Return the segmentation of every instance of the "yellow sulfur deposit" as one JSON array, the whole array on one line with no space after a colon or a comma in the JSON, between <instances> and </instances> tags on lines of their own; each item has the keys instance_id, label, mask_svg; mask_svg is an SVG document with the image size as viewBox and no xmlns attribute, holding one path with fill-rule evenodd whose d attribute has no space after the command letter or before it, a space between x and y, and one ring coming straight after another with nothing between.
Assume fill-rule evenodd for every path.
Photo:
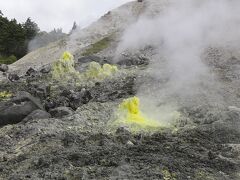
<instances>
[{"instance_id":1,"label":"yellow sulfur deposit","mask_svg":"<svg viewBox=\"0 0 240 180\"><path fill-rule=\"evenodd\" d=\"M12 95L12 94L6 91L2 91L4 92L0 92L0 100L3 99L1 100L7 99L13 96Z\"/></svg>"},{"instance_id":2,"label":"yellow sulfur deposit","mask_svg":"<svg viewBox=\"0 0 240 180\"><path fill-rule=\"evenodd\" d=\"M91 62L89 65L89 66L85 74L86 77L89 78L93 78L91 79L96 78L100 78L100 77L102 74L102 68L100 64L96 62Z\"/></svg>"},{"instance_id":3,"label":"yellow sulfur deposit","mask_svg":"<svg viewBox=\"0 0 240 180\"><path fill-rule=\"evenodd\" d=\"M117 66L112 65L108 64L104 64L103 66L96 62L91 62L88 67L85 71L81 72L76 71L74 65L75 64L73 55L72 54L68 52L64 52L62 56L58 61L53 64L52 71L52 75L53 79L60 80L64 82L64 80L70 80L74 79L77 83L81 84L88 83L96 81L101 81L115 74L118 70Z\"/></svg>"},{"instance_id":4,"label":"yellow sulfur deposit","mask_svg":"<svg viewBox=\"0 0 240 180\"><path fill-rule=\"evenodd\" d=\"M72 54L69 52L65 51L62 56L62 59L65 61L70 61L74 59Z\"/></svg>"},{"instance_id":5,"label":"yellow sulfur deposit","mask_svg":"<svg viewBox=\"0 0 240 180\"><path fill-rule=\"evenodd\" d=\"M118 71L118 70L117 66L112 65L108 64L104 64L103 67L103 72L106 76L110 76Z\"/></svg>"},{"instance_id":6,"label":"yellow sulfur deposit","mask_svg":"<svg viewBox=\"0 0 240 180\"><path fill-rule=\"evenodd\" d=\"M119 107L120 117L119 121L129 125L136 125L140 126L140 128L156 127L160 127L160 123L156 121L149 119L141 112L139 108L140 102L139 98L135 97L124 100Z\"/></svg>"},{"instance_id":7,"label":"yellow sulfur deposit","mask_svg":"<svg viewBox=\"0 0 240 180\"><path fill-rule=\"evenodd\" d=\"M74 75L75 74L76 76L77 72L75 71L74 64L74 59L70 52L66 52L68 51L64 52L62 56L58 61L53 64L53 66L52 75L54 79L64 79L70 74Z\"/></svg>"},{"instance_id":8,"label":"yellow sulfur deposit","mask_svg":"<svg viewBox=\"0 0 240 180\"><path fill-rule=\"evenodd\" d=\"M104 64L102 67L99 63L95 62L91 62L89 65L88 69L85 73L85 77L88 79L91 79L102 80L116 73L118 70L117 66L112 65L108 64Z\"/></svg>"}]
</instances>

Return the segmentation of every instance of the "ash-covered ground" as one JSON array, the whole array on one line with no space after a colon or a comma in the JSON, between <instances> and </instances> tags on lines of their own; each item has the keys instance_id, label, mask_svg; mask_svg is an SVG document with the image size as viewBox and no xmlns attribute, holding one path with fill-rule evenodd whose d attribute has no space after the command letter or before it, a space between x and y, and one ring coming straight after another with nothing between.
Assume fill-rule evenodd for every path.
<instances>
[{"instance_id":1,"label":"ash-covered ground","mask_svg":"<svg viewBox=\"0 0 240 180\"><path fill-rule=\"evenodd\" d=\"M114 127L110 125L113 119L114 113L120 102L124 99L135 95L146 79L151 81L146 72L149 59L135 56L131 59L125 58L118 66L120 71L125 71L119 75L108 78L93 85L76 86L72 81L67 84L50 81L51 75L47 66L38 71L31 69L23 76L16 80L11 80L2 81L0 90L12 92L13 98L1 100L0 159L0 179L7 179L162 179L166 180L175 179L218 180L239 179L239 173L240 161L239 157L240 149L240 133L239 129L240 111L236 104L218 107L203 106L181 107L180 112L181 116L175 123L174 128L162 128L157 131L151 132L140 131L132 132L126 127ZM217 71L225 84L225 88L234 91L237 85L238 80L232 70L240 61L235 57L227 66L212 63L212 68ZM94 59L100 63L101 57L90 57L80 58L78 62ZM237 93L234 103L238 101ZM233 74L230 80L229 73ZM76 66L81 66L77 62ZM13 76L8 74L8 78Z\"/></svg>"}]
</instances>

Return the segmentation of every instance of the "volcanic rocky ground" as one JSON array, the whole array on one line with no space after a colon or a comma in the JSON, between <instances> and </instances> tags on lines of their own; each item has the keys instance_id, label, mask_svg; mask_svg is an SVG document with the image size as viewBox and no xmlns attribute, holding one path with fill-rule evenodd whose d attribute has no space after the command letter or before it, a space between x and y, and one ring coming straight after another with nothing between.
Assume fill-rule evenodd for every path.
<instances>
[{"instance_id":1,"label":"volcanic rocky ground","mask_svg":"<svg viewBox=\"0 0 240 180\"><path fill-rule=\"evenodd\" d=\"M163 81L156 80L148 74L154 57L148 54L155 50L150 47L134 54L127 53L115 63L111 54L115 49L120 39L115 36L111 36L111 45L91 54L80 55L86 48L75 47L75 69L80 72L92 61L102 64L107 63L118 65L119 73L107 78L102 81L78 83L78 80L72 79L68 81L57 81L52 79L51 72L52 65L46 63L52 54L44 56L44 48L32 53L7 69L6 66L1 66L0 92L11 92L12 97L1 97L0 102L0 179L19 180L31 179L35 180L50 179L62 180L83 179L152 179L175 180L240 180L240 91L239 87L240 79L240 54L219 48L207 48L202 60L209 68L219 83L218 88L210 84L204 84L208 97L213 93L213 103L207 103L205 94L200 94L193 99L189 98L193 102L182 103L178 110L181 115L175 123L174 127L162 128L152 131L141 131L133 132L126 126L112 126L115 116L115 112L122 100L139 94L139 89L158 83L162 86L167 82L167 78ZM98 23L108 22L120 10L116 10L104 17ZM124 6L139 9L146 7L135 2ZM183 102L179 97L172 96L167 98L168 102L172 100ZM38 68L32 66L39 57ZM214 96L217 91L220 95L221 101ZM66 48L61 46L57 56ZM53 44L45 48L50 51ZM115 24L115 29L123 24ZM27 64L30 60L34 60L31 64ZM163 66L159 71L165 71ZM93 24L93 30L88 32L96 30ZM84 29L80 34L88 30Z\"/></svg>"},{"instance_id":2,"label":"volcanic rocky ground","mask_svg":"<svg viewBox=\"0 0 240 180\"><path fill-rule=\"evenodd\" d=\"M109 124L113 118L114 112L118 105L123 99L136 95L138 88L147 77L143 78L149 59L142 60L139 56L131 59L126 59L118 66L120 70L125 72L117 76L111 77L88 87L76 86L72 81L65 84L59 82L51 81L50 67L45 66L39 71L30 68L25 75L15 79L2 81L0 91L12 91L13 97L7 100L2 100L0 107L0 144L0 179L7 179L166 179L197 179L202 180L211 179L239 179L239 171L240 163L239 159L240 137L239 127L240 111L238 107L224 107L218 111L208 107L184 107L180 110L182 117L179 121L176 130L164 128L158 131L150 132L132 132L126 127L118 127L112 128ZM96 56L79 58L79 62L97 60L104 60ZM221 76L225 75L222 71L230 72L231 65L221 68ZM231 79L225 80L230 86L236 75ZM219 66L214 64L212 69L218 70ZM234 66L240 62L235 58Z\"/></svg>"}]
</instances>

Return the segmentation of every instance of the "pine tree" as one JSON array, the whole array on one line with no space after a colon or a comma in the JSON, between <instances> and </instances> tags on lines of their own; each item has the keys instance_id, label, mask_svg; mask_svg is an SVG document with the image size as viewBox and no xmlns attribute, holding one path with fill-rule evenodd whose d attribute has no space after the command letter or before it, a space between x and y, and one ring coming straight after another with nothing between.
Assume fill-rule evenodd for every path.
<instances>
[{"instance_id":1,"label":"pine tree","mask_svg":"<svg viewBox=\"0 0 240 180\"><path fill-rule=\"evenodd\" d=\"M28 40L32 40L37 34L40 30L37 24L30 19L32 18L28 18L24 24L23 25L24 30L25 28L26 34L26 39Z\"/></svg>"},{"instance_id":2,"label":"pine tree","mask_svg":"<svg viewBox=\"0 0 240 180\"><path fill-rule=\"evenodd\" d=\"M5 17L3 17L3 15L0 10L0 54L2 57L7 59L10 56L16 56L18 59L24 56L27 52L27 48L29 40L30 39L34 37L39 30L39 29L36 23L32 22L30 18L23 24L25 25L19 24L16 20L16 19L9 20Z\"/></svg>"}]
</instances>

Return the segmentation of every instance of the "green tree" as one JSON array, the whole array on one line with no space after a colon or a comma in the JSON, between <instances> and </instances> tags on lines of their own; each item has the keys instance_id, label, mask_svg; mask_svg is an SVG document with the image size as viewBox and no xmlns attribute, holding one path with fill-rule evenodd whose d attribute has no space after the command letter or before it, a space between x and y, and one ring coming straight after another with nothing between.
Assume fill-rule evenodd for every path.
<instances>
[{"instance_id":1,"label":"green tree","mask_svg":"<svg viewBox=\"0 0 240 180\"><path fill-rule=\"evenodd\" d=\"M17 23L18 22L14 19L12 20L8 20L6 17L0 16L0 54L2 57L3 58L7 58L12 55L17 56L15 57L20 58L26 54L27 50L26 38L26 34L25 30L22 26L21 24Z\"/></svg>"},{"instance_id":2,"label":"green tree","mask_svg":"<svg viewBox=\"0 0 240 180\"><path fill-rule=\"evenodd\" d=\"M23 25L24 30L25 28L26 35L26 39L28 40L32 40L37 34L40 30L38 26L35 22L30 19L32 18L28 18L24 24Z\"/></svg>"}]
</instances>

